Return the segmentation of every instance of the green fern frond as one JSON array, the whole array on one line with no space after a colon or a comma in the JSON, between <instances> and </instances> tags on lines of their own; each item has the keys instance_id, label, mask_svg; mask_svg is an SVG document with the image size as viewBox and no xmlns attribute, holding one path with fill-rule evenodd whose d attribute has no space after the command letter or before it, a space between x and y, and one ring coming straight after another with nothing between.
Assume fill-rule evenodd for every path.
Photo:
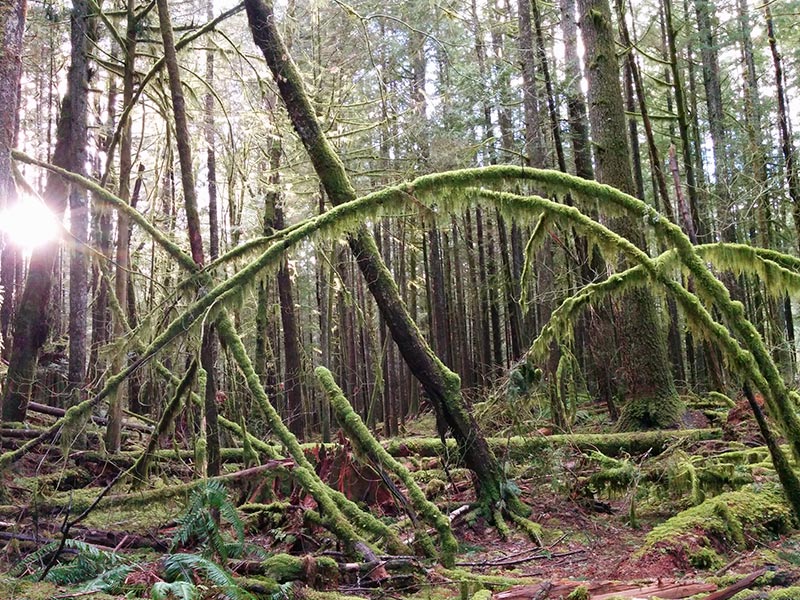
<instances>
[{"instance_id":1,"label":"green fern frond","mask_svg":"<svg viewBox=\"0 0 800 600\"><path fill-rule=\"evenodd\" d=\"M163 582L157 582L151 588L150 593L152 600L196 600L200 597L198 589L194 584L187 581L176 581L171 583Z\"/></svg>"},{"instance_id":2,"label":"green fern frond","mask_svg":"<svg viewBox=\"0 0 800 600\"><path fill-rule=\"evenodd\" d=\"M79 540L67 539L64 545L64 549L76 550L77 555L63 555L66 561L53 567L47 574L45 581L61 585L82 583L113 567L121 564L123 559L114 553L102 550L91 544ZM43 570L48 563L52 554L57 551L60 546L60 541L53 541L43 546L23 559L8 574L17 577L28 574L34 576Z\"/></svg>"},{"instance_id":3,"label":"green fern frond","mask_svg":"<svg viewBox=\"0 0 800 600\"><path fill-rule=\"evenodd\" d=\"M137 567L135 565L127 564L122 564L101 573L96 577L88 582L83 586L82 591L92 591L109 593L110 594L119 593L129 573Z\"/></svg>"},{"instance_id":4,"label":"green fern frond","mask_svg":"<svg viewBox=\"0 0 800 600\"><path fill-rule=\"evenodd\" d=\"M173 539L173 549L180 546L186 546L195 541L209 554L216 554L224 560L231 556L241 556L245 536L244 525L234 504L229 500L225 486L217 480L209 480L194 490L184 513L178 520L178 529ZM214 512L218 513L221 519L229 524L234 530L236 538L233 544L227 540L214 517Z\"/></svg>"},{"instance_id":5,"label":"green fern frond","mask_svg":"<svg viewBox=\"0 0 800 600\"><path fill-rule=\"evenodd\" d=\"M238 586L235 580L218 564L200 555L180 553L166 556L164 560L164 573L166 578L175 582L181 581L188 582L195 581L195 576L201 577L217 588L224 597L234 600L254 600L253 595Z\"/></svg>"}]
</instances>

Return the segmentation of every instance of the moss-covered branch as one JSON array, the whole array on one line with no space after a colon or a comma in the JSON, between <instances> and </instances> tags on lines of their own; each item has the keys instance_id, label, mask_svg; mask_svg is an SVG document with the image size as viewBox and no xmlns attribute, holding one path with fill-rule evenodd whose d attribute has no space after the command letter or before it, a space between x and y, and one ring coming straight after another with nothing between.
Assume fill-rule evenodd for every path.
<instances>
[{"instance_id":1,"label":"moss-covered branch","mask_svg":"<svg viewBox=\"0 0 800 600\"><path fill-rule=\"evenodd\" d=\"M395 474L407 488L414 510L436 529L440 537L441 547L441 561L444 566L451 568L454 564L458 544L451 530L449 521L441 512L436 505L429 501L408 470L388 453L372 435L344 396L343 392L335 382L331 373L325 367L318 367L315 372L320 383L333 408L338 420L359 453Z\"/></svg>"},{"instance_id":2,"label":"moss-covered branch","mask_svg":"<svg viewBox=\"0 0 800 600\"><path fill-rule=\"evenodd\" d=\"M179 382L174 394L164 410L157 426L151 434L146 448L139 457L130 470L137 485L146 480L149 461L158 444L159 437L164 434L177 415L182 405L182 400L189 389L196 373L198 365L195 359L191 364L184 376Z\"/></svg>"},{"instance_id":3,"label":"moss-covered branch","mask_svg":"<svg viewBox=\"0 0 800 600\"><path fill-rule=\"evenodd\" d=\"M343 541L354 547L359 543L365 543L356 530L366 531L378 538L382 538L391 552L401 553L407 550L395 532L372 515L361 510L353 503L337 494L319 479L296 438L284 423L270 402L240 338L227 312L222 311L217 319L218 330L220 337L232 354L247 383L248 388L264 414L271 429L285 447L297 466L294 471L295 476L301 484L317 501L332 531Z\"/></svg>"}]
</instances>

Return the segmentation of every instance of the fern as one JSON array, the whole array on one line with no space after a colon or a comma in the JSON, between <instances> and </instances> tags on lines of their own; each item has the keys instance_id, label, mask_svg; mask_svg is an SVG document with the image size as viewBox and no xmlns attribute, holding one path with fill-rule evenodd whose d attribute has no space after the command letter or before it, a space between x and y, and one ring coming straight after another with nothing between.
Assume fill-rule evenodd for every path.
<instances>
[{"instance_id":1,"label":"fern","mask_svg":"<svg viewBox=\"0 0 800 600\"><path fill-rule=\"evenodd\" d=\"M176 581L171 583L163 582L158 582L153 585L150 592L152 600L195 600L200 597L197 587L192 583L185 581Z\"/></svg>"},{"instance_id":2,"label":"fern","mask_svg":"<svg viewBox=\"0 0 800 600\"><path fill-rule=\"evenodd\" d=\"M164 561L164 574L166 578L175 582L185 582L190 583L196 580L197 576L201 577L220 590L224 597L234 600L254 600L254 596L237 585L232 576L227 573L220 565L200 555L180 553L167 556Z\"/></svg>"},{"instance_id":3,"label":"fern","mask_svg":"<svg viewBox=\"0 0 800 600\"><path fill-rule=\"evenodd\" d=\"M122 564L124 560L115 553L102 550L88 543L79 540L67 539L63 548L75 550L78 554L70 560L57 565L50 570L44 580L59 585L81 583ZM59 549L60 541L53 541L43 546L23 559L8 573L13 576L18 577L28 574L35 576L45 568L51 554Z\"/></svg>"},{"instance_id":4,"label":"fern","mask_svg":"<svg viewBox=\"0 0 800 600\"><path fill-rule=\"evenodd\" d=\"M100 573L99 575L85 583L82 589L84 591L102 592L112 594L119 593L124 584L127 577L136 567L136 565L130 564L122 564Z\"/></svg>"},{"instance_id":5,"label":"fern","mask_svg":"<svg viewBox=\"0 0 800 600\"><path fill-rule=\"evenodd\" d=\"M229 557L236 557L241 555L244 544L244 525L234 504L229 500L225 486L220 481L210 480L193 491L184 513L178 520L178 530L173 539L173 549L179 546L186 546L196 540L203 549L203 555L218 555L224 562ZM215 511L219 514L220 521L225 521L233 527L236 537L232 543L225 537L215 517Z\"/></svg>"}]
</instances>

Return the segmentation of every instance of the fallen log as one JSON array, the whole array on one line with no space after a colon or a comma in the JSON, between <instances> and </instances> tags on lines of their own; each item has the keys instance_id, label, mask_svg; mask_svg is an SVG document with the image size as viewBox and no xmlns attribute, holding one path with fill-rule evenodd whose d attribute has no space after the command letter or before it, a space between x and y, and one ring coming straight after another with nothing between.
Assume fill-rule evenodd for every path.
<instances>
[{"instance_id":1,"label":"fallen log","mask_svg":"<svg viewBox=\"0 0 800 600\"><path fill-rule=\"evenodd\" d=\"M536 452L545 449L572 446L582 451L597 450L608 456L617 456L624 452L631 455L642 454L648 452L652 455L658 454L678 440L697 441L721 438L722 433L720 429L691 429L687 430L667 430L621 433L595 434L581 434L518 436L507 438L486 438L489 444L495 452L507 451L510 459L519 460L528 458ZM432 457L447 454L457 457L457 448L454 440L447 440L446 446L437 438L400 438L384 442L387 451L393 456L399 457L412 456Z\"/></svg>"},{"instance_id":2,"label":"fallen log","mask_svg":"<svg viewBox=\"0 0 800 600\"><path fill-rule=\"evenodd\" d=\"M36 413L54 416L59 418L64 417L66 411L64 409L35 402L28 402L28 410ZM152 426L137 423L125 420L123 420L122 427L137 431L148 433L152 432ZM107 418L94 415L90 418L96 425L106 426L108 422Z\"/></svg>"},{"instance_id":3,"label":"fallen log","mask_svg":"<svg viewBox=\"0 0 800 600\"><path fill-rule=\"evenodd\" d=\"M533 598L554 598L565 597L579 587L584 587L588 591L590 600L610 600L614 598L650 598L654 596L663 600L677 600L690 597L700 593L708 592L716 589L716 585L702 582L669 582L657 581L646 585L626 583L615 581L597 581L593 582L579 581L558 581L556 582L544 582L534 585L515 586L510 589L493 595L495 600L529 600Z\"/></svg>"},{"instance_id":4,"label":"fallen log","mask_svg":"<svg viewBox=\"0 0 800 600\"><path fill-rule=\"evenodd\" d=\"M293 461L289 459L269 461L262 465L222 475L212 478L139 492L124 494L108 495L98 504L98 508L103 509L120 506L129 505L140 506L161 501L183 494L187 494L200 485L212 480L227 482L238 481L258 476L266 472L272 471L292 469L294 465ZM78 513L86 509L94 502L96 495L94 491L86 489L79 496L73 492L59 492L46 499L40 499L36 505L36 512L41 515L60 511L67 507L74 513ZM0 505L0 516L16 516L27 511L29 507L14 505Z\"/></svg>"},{"instance_id":5,"label":"fallen log","mask_svg":"<svg viewBox=\"0 0 800 600\"><path fill-rule=\"evenodd\" d=\"M731 598L739 592L750 587L756 580L767 572L767 568L763 568L756 571L739 581L721 590L719 590L703 598L702 600L727 600Z\"/></svg>"}]
</instances>

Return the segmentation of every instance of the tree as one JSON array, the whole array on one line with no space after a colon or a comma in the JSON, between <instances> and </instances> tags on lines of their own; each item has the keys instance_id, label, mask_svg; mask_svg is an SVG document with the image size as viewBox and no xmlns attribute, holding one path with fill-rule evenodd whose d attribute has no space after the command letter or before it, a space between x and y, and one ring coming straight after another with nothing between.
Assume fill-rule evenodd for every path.
<instances>
[{"instance_id":1,"label":"tree","mask_svg":"<svg viewBox=\"0 0 800 600\"><path fill-rule=\"evenodd\" d=\"M14 340L10 357L7 383L2 400L2 416L4 421L24 421L40 350L47 340L49 332L48 302L53 288L53 270L59 250L58 243L53 241L32 254L25 286L14 321ZM86 52L89 8L87 0L74 0L71 15L71 59L67 79L67 90L61 105L53 161L57 165L75 172L82 170L86 155L87 107L89 64ZM61 176L53 174L48 178L44 199L51 212L60 221L65 211L70 193L68 184Z\"/></svg>"},{"instance_id":2,"label":"tree","mask_svg":"<svg viewBox=\"0 0 800 600\"><path fill-rule=\"evenodd\" d=\"M354 233L349 235L348 242L360 269L402 355L415 377L420 380L435 411L441 434L448 427L453 434L468 466L475 472L478 479L478 493L484 508L496 514L497 503L503 502L511 513L521 512L520 503L505 484L500 466L461 397L459 378L436 357L420 333L399 295L395 282L382 260L372 237L363 225ZM300 76L279 35L272 6L259 0L246 0L245 5L251 30L256 44L263 52L294 126L310 157L319 178L333 204L338 205L355 199L356 195L340 160L323 134L302 84Z\"/></svg>"},{"instance_id":3,"label":"tree","mask_svg":"<svg viewBox=\"0 0 800 600\"><path fill-rule=\"evenodd\" d=\"M622 348L622 375L626 385L626 402L620 415L619 428L626 429L672 426L676 424L681 414L681 404L676 393L670 371L665 339L652 295L641 287L629 292L621 302L617 317ZM597 180L631 194L635 193L630 164L630 156L625 136L625 116L617 62L611 12L608 0L579 0L580 20L587 56L592 57L588 64L588 108L597 165ZM629 219L621 218L614 221L615 229L644 248L644 236Z\"/></svg>"}]
</instances>

